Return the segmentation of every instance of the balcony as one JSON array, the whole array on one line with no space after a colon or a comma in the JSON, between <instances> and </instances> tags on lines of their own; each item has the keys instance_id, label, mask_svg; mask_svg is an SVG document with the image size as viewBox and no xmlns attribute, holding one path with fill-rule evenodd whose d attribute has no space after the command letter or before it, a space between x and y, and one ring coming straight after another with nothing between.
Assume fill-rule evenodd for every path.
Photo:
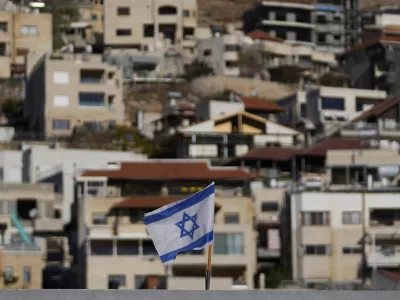
<instances>
[{"instance_id":1,"label":"balcony","mask_svg":"<svg viewBox=\"0 0 400 300\"><path fill-rule=\"evenodd\" d=\"M311 23L311 20L308 22L289 21L285 20L281 21L275 20L265 20L265 18L262 22L262 24L267 26L286 27L292 27L303 28L314 29L315 27L315 25Z\"/></svg>"},{"instance_id":2,"label":"balcony","mask_svg":"<svg viewBox=\"0 0 400 300\"><path fill-rule=\"evenodd\" d=\"M5 243L0 245L4 250L5 252L9 252L28 253L39 253L42 251L40 247L38 245L34 244L17 243L9 242L10 243Z\"/></svg>"},{"instance_id":3,"label":"balcony","mask_svg":"<svg viewBox=\"0 0 400 300\"><path fill-rule=\"evenodd\" d=\"M367 261L369 266L384 267L399 267L400 265L400 246L394 245L390 245L386 246L377 246L374 252L372 248L372 250L367 253Z\"/></svg>"},{"instance_id":4,"label":"balcony","mask_svg":"<svg viewBox=\"0 0 400 300\"><path fill-rule=\"evenodd\" d=\"M343 128L341 134L344 136L352 136L350 137L357 136L378 136L382 138L393 138L400 137L400 123L385 123L380 120L379 119L378 123L354 123L350 124Z\"/></svg>"}]
</instances>

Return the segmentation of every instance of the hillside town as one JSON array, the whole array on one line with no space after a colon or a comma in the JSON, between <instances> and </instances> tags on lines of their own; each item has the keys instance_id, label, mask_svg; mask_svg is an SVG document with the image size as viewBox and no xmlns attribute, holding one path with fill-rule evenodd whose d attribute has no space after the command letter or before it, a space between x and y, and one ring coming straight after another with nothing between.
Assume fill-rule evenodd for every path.
<instances>
[{"instance_id":1,"label":"hillside town","mask_svg":"<svg viewBox=\"0 0 400 300\"><path fill-rule=\"evenodd\" d=\"M276 0L250 1L249 9L235 8L241 17L237 20L212 22L211 13L195 0L14 0L0 0L0 289L148 289L203 290L207 258L206 251L188 251L179 255L173 265L164 266L142 219L146 213L188 197L215 182L215 208L211 290L295 289L354 290L400 289L400 6L377 5L364 10L359 0Z\"/></svg>"}]
</instances>

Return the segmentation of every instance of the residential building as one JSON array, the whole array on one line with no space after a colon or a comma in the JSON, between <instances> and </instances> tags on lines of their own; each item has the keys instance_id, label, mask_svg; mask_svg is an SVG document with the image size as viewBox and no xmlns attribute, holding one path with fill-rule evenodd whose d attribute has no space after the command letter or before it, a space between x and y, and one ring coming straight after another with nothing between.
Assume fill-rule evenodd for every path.
<instances>
[{"instance_id":1,"label":"residential building","mask_svg":"<svg viewBox=\"0 0 400 300\"><path fill-rule=\"evenodd\" d=\"M335 56L332 52L316 50L312 46L290 44L281 39L260 30L250 32L247 36L253 41L243 46L243 52L250 51L255 51L260 53L262 61L263 67L268 73L271 81L283 80L281 78L289 73L296 74L300 77L304 74L309 73L316 80L325 74L334 71L337 67L337 62ZM253 76L255 74L249 74Z\"/></svg>"},{"instance_id":2,"label":"residential building","mask_svg":"<svg viewBox=\"0 0 400 300\"><path fill-rule=\"evenodd\" d=\"M35 54L52 53L52 15L47 13L33 13L18 11L0 11L0 78L8 78L20 75L25 76L26 70L26 61L28 53Z\"/></svg>"},{"instance_id":3,"label":"residential building","mask_svg":"<svg viewBox=\"0 0 400 300\"><path fill-rule=\"evenodd\" d=\"M301 44L313 46L315 45L315 13L314 0L300 1L302 2L289 0L281 1L276 1L266 0L268 1L263 1L251 11L247 12L244 16L243 25L245 34L257 29L260 29L271 35L279 38L291 43Z\"/></svg>"},{"instance_id":4,"label":"residential building","mask_svg":"<svg viewBox=\"0 0 400 300\"><path fill-rule=\"evenodd\" d=\"M316 15L315 19L316 25L315 29L316 33L316 40L317 50L328 51L335 53L342 53L345 49L345 25L344 14L341 0L319 0L315 6Z\"/></svg>"},{"instance_id":5,"label":"residential building","mask_svg":"<svg viewBox=\"0 0 400 300\"><path fill-rule=\"evenodd\" d=\"M43 138L69 136L73 133L75 128L82 126L98 129L105 128L119 124L124 124L124 105L122 99L122 75L120 70L113 66L103 63L101 55L73 54L47 54L42 56L33 68L29 77L26 90L26 99L24 103L24 115L28 121L30 131L37 133Z\"/></svg>"},{"instance_id":6,"label":"residential building","mask_svg":"<svg viewBox=\"0 0 400 300\"><path fill-rule=\"evenodd\" d=\"M92 53L93 49L92 45L96 44L96 37L94 33L93 28L89 23L83 22L73 22L69 24L60 28L62 34L63 42L67 45L69 52L76 53L86 53L84 52Z\"/></svg>"},{"instance_id":7,"label":"residential building","mask_svg":"<svg viewBox=\"0 0 400 300\"><path fill-rule=\"evenodd\" d=\"M0 283L1 287L7 289L41 289L43 280L42 273L48 263L53 263L68 264L67 249L62 244L53 249L59 256L55 257L51 257L50 250L47 246L47 239L43 236L49 233L49 228L51 233L58 233L64 231L60 221L55 219L53 207L57 201L51 184L3 184L0 189L1 198L0 205L0 227L1 241L0 246L2 250L2 270L5 280Z\"/></svg>"},{"instance_id":8,"label":"residential building","mask_svg":"<svg viewBox=\"0 0 400 300\"><path fill-rule=\"evenodd\" d=\"M91 27L95 33L99 33L99 34L103 33L104 29L104 0L74 0L74 4L78 6L79 11L80 15L80 22L85 22L91 25Z\"/></svg>"},{"instance_id":9,"label":"residential building","mask_svg":"<svg viewBox=\"0 0 400 300\"><path fill-rule=\"evenodd\" d=\"M240 42L240 38L237 34L231 33L229 34L225 34L221 36L216 36L210 39L206 40L200 40L197 46L197 59L200 61L206 62L210 68L214 69L214 74L222 76L240 76L239 60Z\"/></svg>"},{"instance_id":10,"label":"residential building","mask_svg":"<svg viewBox=\"0 0 400 300\"><path fill-rule=\"evenodd\" d=\"M159 142L164 151L159 154L163 157L172 158L210 158L219 162L223 159L227 159L242 155L246 153L255 147L269 144L280 145L288 147L295 145L297 143L299 132L268 120L246 112L237 112L201 122L194 125L179 128L175 133L170 132L168 128L164 128L160 131L155 132L155 138L159 137Z\"/></svg>"},{"instance_id":11,"label":"residential building","mask_svg":"<svg viewBox=\"0 0 400 300\"><path fill-rule=\"evenodd\" d=\"M56 213L60 216L64 224L68 224L71 220L71 206L74 201L74 176L85 169L104 168L111 168L116 165L110 162L145 160L146 156L131 152L71 149L54 148L45 146L33 146L24 150L21 159L23 162L22 177L24 182L31 183L52 183L54 187L54 192L61 201L55 208Z\"/></svg>"},{"instance_id":12,"label":"residential building","mask_svg":"<svg viewBox=\"0 0 400 300\"><path fill-rule=\"evenodd\" d=\"M400 208L397 199L399 195L399 191L397 180L399 155L397 151L367 150L343 150L329 152L327 157L328 177L327 181L323 188L319 191L298 190L292 194L291 204L292 260L293 279L302 280L308 283L322 284L334 281L353 283L358 286L361 282L366 282L376 268L397 269L399 264L398 212Z\"/></svg>"},{"instance_id":13,"label":"residential building","mask_svg":"<svg viewBox=\"0 0 400 300\"><path fill-rule=\"evenodd\" d=\"M184 1L180 0L148 0L144 1L138 0L123 0L118 2L112 1L105 1L104 6L105 17L104 22L104 44L109 47L116 48L156 49L164 39L169 40L171 44L181 44L192 53L195 45L194 37L197 24L197 0L188 0Z\"/></svg>"},{"instance_id":14,"label":"residential building","mask_svg":"<svg viewBox=\"0 0 400 300\"><path fill-rule=\"evenodd\" d=\"M358 139L338 137L330 137L310 146L300 147L278 147L271 145L264 147L258 147L251 150L245 154L234 158L223 163L223 165L230 166L244 167L252 173L264 179L265 185L269 187L278 187L290 185L294 182L300 185L308 187L320 187L326 175L325 171L327 152L331 150L349 149L353 150L370 148L370 144Z\"/></svg>"},{"instance_id":15,"label":"residential building","mask_svg":"<svg viewBox=\"0 0 400 300\"><path fill-rule=\"evenodd\" d=\"M342 71L350 77L352 87L360 89L378 89L387 91L391 96L400 97L400 85L396 79L399 75L400 55L400 48L398 44L400 31L398 26L391 25L387 25L383 30L374 35L375 37L346 51L338 57Z\"/></svg>"},{"instance_id":16,"label":"residential building","mask_svg":"<svg viewBox=\"0 0 400 300\"><path fill-rule=\"evenodd\" d=\"M213 279L212 288L223 288L232 289L239 287L252 289L256 262L256 238L253 222L254 212L249 192L249 182L253 177L244 171L234 168L220 168L210 167L207 161L164 160L151 160L144 162L121 163L116 169L85 171L77 177L77 206L78 248L77 273L80 278L80 288L97 289L113 288L134 289L176 289L201 289L204 283L204 269L206 265L206 251L195 251L179 254L173 265L167 270L161 262L143 223L143 214L167 204L176 201L204 188L215 180L216 187L213 268ZM84 234L86 225L88 234Z\"/></svg>"},{"instance_id":17,"label":"residential building","mask_svg":"<svg viewBox=\"0 0 400 300\"><path fill-rule=\"evenodd\" d=\"M400 7L382 7L378 10L373 12L368 12L363 14L362 19L363 17L363 41L367 42L377 38L381 35L384 28L388 26L396 26L400 25Z\"/></svg>"},{"instance_id":18,"label":"residential building","mask_svg":"<svg viewBox=\"0 0 400 300\"><path fill-rule=\"evenodd\" d=\"M257 188L252 190L253 198L255 202L256 219L258 235L257 253L258 271L258 277L262 273L267 275L269 270L272 268L281 267L291 267L288 263L288 257L290 260L290 251L286 245L290 244L290 235L285 232L284 228L287 228L289 220L286 215L286 211L288 211L286 196L286 190L283 188Z\"/></svg>"},{"instance_id":19,"label":"residential building","mask_svg":"<svg viewBox=\"0 0 400 300\"><path fill-rule=\"evenodd\" d=\"M387 99L387 93L383 91L321 86L316 88L308 88L304 91L300 91L293 95L277 101L277 104L285 108L285 113L280 116L280 122L295 128L306 131L313 136L317 131L327 135L330 131L336 131L339 127L369 108Z\"/></svg>"},{"instance_id":20,"label":"residential building","mask_svg":"<svg viewBox=\"0 0 400 300\"><path fill-rule=\"evenodd\" d=\"M352 122L341 128L340 133L341 136L358 138L359 139L373 139L383 147L387 148L392 146L398 148L398 142L400 142L399 128L400 118L399 112L400 110L400 98L393 98L379 103L356 118L352 120Z\"/></svg>"}]
</instances>

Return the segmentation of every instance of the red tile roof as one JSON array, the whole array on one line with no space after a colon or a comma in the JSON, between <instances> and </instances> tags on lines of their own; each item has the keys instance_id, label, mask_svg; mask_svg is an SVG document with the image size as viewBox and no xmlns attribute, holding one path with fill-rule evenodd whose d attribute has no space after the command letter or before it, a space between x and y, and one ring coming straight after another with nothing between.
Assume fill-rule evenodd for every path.
<instances>
[{"instance_id":1,"label":"red tile roof","mask_svg":"<svg viewBox=\"0 0 400 300\"><path fill-rule=\"evenodd\" d=\"M286 161L291 159L293 155L302 156L318 156L322 157L326 156L327 150L341 150L362 149L366 147L363 141L355 139L338 137L332 137L312 146L308 148L286 148L272 147L256 148L244 155L238 159L253 160L265 160Z\"/></svg>"},{"instance_id":2,"label":"red tile roof","mask_svg":"<svg viewBox=\"0 0 400 300\"><path fill-rule=\"evenodd\" d=\"M357 122L366 119L370 117L378 117L383 113L392 108L400 103L400 98L393 98L381 102L373 106L373 107L366 111L358 117L357 118L353 120L353 122Z\"/></svg>"},{"instance_id":3,"label":"red tile roof","mask_svg":"<svg viewBox=\"0 0 400 300\"><path fill-rule=\"evenodd\" d=\"M300 149L291 148L269 147L265 147L261 148L256 148L252 150L246 154L240 157L240 159L244 159L253 160L251 159L260 160L267 160L286 161L290 159L294 154L299 153Z\"/></svg>"},{"instance_id":4,"label":"red tile roof","mask_svg":"<svg viewBox=\"0 0 400 300\"><path fill-rule=\"evenodd\" d=\"M136 196L128 197L121 201L113 205L112 208L139 208L152 208L156 209L171 203L184 199L188 196L171 196L153 195L150 196ZM215 204L216 208L220 208L219 204Z\"/></svg>"},{"instance_id":5,"label":"red tile roof","mask_svg":"<svg viewBox=\"0 0 400 300\"><path fill-rule=\"evenodd\" d=\"M341 150L362 149L366 147L364 141L356 139L337 137L333 137L322 141L308 148L303 149L300 154L302 156L326 156L327 150Z\"/></svg>"},{"instance_id":6,"label":"red tile roof","mask_svg":"<svg viewBox=\"0 0 400 300\"><path fill-rule=\"evenodd\" d=\"M170 161L164 160L162 161L127 162L121 162L120 169L114 170L93 170L83 172L82 177L106 177L112 179L147 179L151 180L158 179L181 180L225 180L234 179L238 180L253 179L254 176L238 168L214 167L210 167L207 162L191 161Z\"/></svg>"},{"instance_id":7,"label":"red tile roof","mask_svg":"<svg viewBox=\"0 0 400 300\"><path fill-rule=\"evenodd\" d=\"M260 110L276 112L282 112L284 109L273 102L262 98L256 97L244 97L240 99L244 104L246 109L255 110Z\"/></svg>"},{"instance_id":8,"label":"red tile roof","mask_svg":"<svg viewBox=\"0 0 400 300\"><path fill-rule=\"evenodd\" d=\"M388 278L396 282L400 281L400 272L391 272L384 270L378 270L378 272L382 275L383 275Z\"/></svg>"},{"instance_id":9,"label":"red tile roof","mask_svg":"<svg viewBox=\"0 0 400 300\"><path fill-rule=\"evenodd\" d=\"M277 37L271 35L267 33L262 30L256 30L247 34L248 36L254 40L255 40L273 41L283 43L284 41L284 40Z\"/></svg>"}]
</instances>

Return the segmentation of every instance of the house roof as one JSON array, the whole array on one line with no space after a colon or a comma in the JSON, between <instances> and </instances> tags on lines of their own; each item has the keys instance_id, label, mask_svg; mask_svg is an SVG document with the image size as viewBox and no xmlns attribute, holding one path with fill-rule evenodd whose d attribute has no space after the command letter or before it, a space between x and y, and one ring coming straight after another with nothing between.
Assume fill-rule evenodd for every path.
<instances>
[{"instance_id":1,"label":"house roof","mask_svg":"<svg viewBox=\"0 0 400 300\"><path fill-rule=\"evenodd\" d=\"M113 209L124 208L152 208L156 209L174 202L185 199L185 196L170 196L154 195L149 196L136 196L128 197L112 206ZM220 208L219 204L215 204L216 208Z\"/></svg>"},{"instance_id":2,"label":"house roof","mask_svg":"<svg viewBox=\"0 0 400 300\"><path fill-rule=\"evenodd\" d=\"M392 108L400 103L400 98L393 98L381 102L375 105L371 108L363 113L358 117L353 120L353 122L357 122L366 119L370 117L377 117L381 115L383 113Z\"/></svg>"},{"instance_id":3,"label":"house roof","mask_svg":"<svg viewBox=\"0 0 400 300\"><path fill-rule=\"evenodd\" d=\"M300 156L317 156L322 157L326 156L327 150L336 150L359 149L365 148L365 145L363 141L355 139L338 137L332 137L312 146L308 148L290 148L270 147L256 148L252 150L246 154L236 159L253 160L265 160L286 161L290 159L295 155Z\"/></svg>"},{"instance_id":4,"label":"house roof","mask_svg":"<svg viewBox=\"0 0 400 300\"><path fill-rule=\"evenodd\" d=\"M337 55L340 57L344 56L347 54L349 54L356 51L360 50L364 48L369 48L367 47L373 46L380 43L380 38L376 38L378 39L373 39L356 45L353 47L347 50L340 54Z\"/></svg>"},{"instance_id":5,"label":"house roof","mask_svg":"<svg viewBox=\"0 0 400 300\"><path fill-rule=\"evenodd\" d=\"M122 162L119 169L97 170L85 171L80 177L106 177L110 179L127 179L138 180L142 179L157 180L210 180L241 180L252 179L254 176L238 168L212 167L205 161L193 161L162 160L158 161L130 162Z\"/></svg>"},{"instance_id":6,"label":"house roof","mask_svg":"<svg viewBox=\"0 0 400 300\"><path fill-rule=\"evenodd\" d=\"M273 102L262 98L256 97L244 97L240 99L244 104L246 109L259 110L271 111L276 112L282 112L284 109Z\"/></svg>"},{"instance_id":7,"label":"house roof","mask_svg":"<svg viewBox=\"0 0 400 300\"><path fill-rule=\"evenodd\" d=\"M277 37L271 35L262 30L256 30L247 34L248 36L254 40L273 41L283 43L284 41L284 40Z\"/></svg>"},{"instance_id":8,"label":"house roof","mask_svg":"<svg viewBox=\"0 0 400 300\"><path fill-rule=\"evenodd\" d=\"M377 271L379 272L379 273L384 276L396 282L400 281L400 272L390 272L382 269Z\"/></svg>"}]
</instances>

